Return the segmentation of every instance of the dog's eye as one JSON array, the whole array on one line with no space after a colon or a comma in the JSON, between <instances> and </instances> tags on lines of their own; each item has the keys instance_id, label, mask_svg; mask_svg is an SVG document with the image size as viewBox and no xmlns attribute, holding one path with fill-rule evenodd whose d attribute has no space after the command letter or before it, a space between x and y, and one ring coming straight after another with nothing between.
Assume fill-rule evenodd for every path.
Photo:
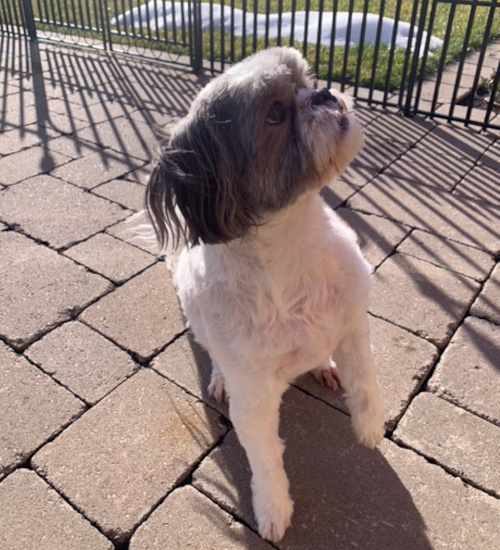
<instances>
[{"instance_id":1,"label":"dog's eye","mask_svg":"<svg viewBox=\"0 0 500 550\"><path fill-rule=\"evenodd\" d=\"M286 116L286 108L282 103L278 101L274 101L271 106L268 112L266 122L270 124L275 125L281 124L285 120Z\"/></svg>"}]
</instances>

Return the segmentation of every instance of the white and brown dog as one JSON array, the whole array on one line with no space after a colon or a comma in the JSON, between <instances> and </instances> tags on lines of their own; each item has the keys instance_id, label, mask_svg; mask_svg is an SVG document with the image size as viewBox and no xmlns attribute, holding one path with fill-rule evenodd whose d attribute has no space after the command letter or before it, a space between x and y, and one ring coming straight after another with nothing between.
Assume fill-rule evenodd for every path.
<instances>
[{"instance_id":1,"label":"white and brown dog","mask_svg":"<svg viewBox=\"0 0 500 550\"><path fill-rule=\"evenodd\" d=\"M291 380L310 370L319 381L335 388L340 377L330 358L336 362L358 441L373 448L384 435L384 414L370 345L367 307L371 269L361 255L354 233L325 205L318 192L344 170L362 146L362 132L346 97L333 91L312 89L308 64L294 48L273 48L256 54L230 68L204 88L194 102L188 115L177 124L148 182L146 198L147 208L161 245L185 245L180 256L174 279L183 310L197 341L208 351L214 364L209 391L217 399L229 398L230 417L251 465L254 510L261 536L277 542L290 524L293 508L282 457L284 446L278 435L280 401Z\"/></svg>"}]
</instances>

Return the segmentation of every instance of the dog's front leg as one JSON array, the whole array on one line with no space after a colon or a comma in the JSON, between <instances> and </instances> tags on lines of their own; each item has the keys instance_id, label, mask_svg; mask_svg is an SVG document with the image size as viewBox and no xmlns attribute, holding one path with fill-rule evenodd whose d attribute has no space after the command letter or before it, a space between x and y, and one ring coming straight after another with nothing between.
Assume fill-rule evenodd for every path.
<instances>
[{"instance_id":1,"label":"dog's front leg","mask_svg":"<svg viewBox=\"0 0 500 550\"><path fill-rule=\"evenodd\" d=\"M351 416L352 425L359 442L371 448L375 447L381 440L384 434L384 408L376 378L376 369L371 348L367 313L356 312L349 325L349 329L343 337L332 355L339 369L347 403Z\"/></svg>"},{"instance_id":2,"label":"dog's front leg","mask_svg":"<svg viewBox=\"0 0 500 550\"><path fill-rule=\"evenodd\" d=\"M254 512L257 520L259 532L263 538L276 542L282 538L291 521L293 502L289 495L289 483L284 469L283 458L284 444L278 435L279 423L279 410L282 394L288 386L281 382L257 376L238 378L236 383L226 377L230 398L229 402L230 416L240 442L246 451L252 473L252 488Z\"/></svg>"}]
</instances>

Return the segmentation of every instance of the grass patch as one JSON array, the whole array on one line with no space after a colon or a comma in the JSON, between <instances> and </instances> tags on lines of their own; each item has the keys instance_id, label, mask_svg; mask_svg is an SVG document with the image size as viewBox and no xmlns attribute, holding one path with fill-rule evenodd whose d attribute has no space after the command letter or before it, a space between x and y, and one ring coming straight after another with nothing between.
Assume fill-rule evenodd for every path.
<instances>
[{"instance_id":1,"label":"grass patch","mask_svg":"<svg viewBox=\"0 0 500 550\"><path fill-rule=\"evenodd\" d=\"M329 47L321 46L317 51L314 44L307 44L306 56L320 78L349 83L357 82L361 86L371 86L380 90L393 90L402 84L405 50L397 47L393 52L387 45L382 44L377 48L373 45L365 44L362 49L358 46L335 47L332 56ZM429 1L424 29L442 40L449 34L446 52L436 51L427 57L421 71L425 74L437 71L442 53L446 64L461 56L466 38L469 51L479 48L487 41L500 37L500 8L495 8L489 31L486 33L491 9L485 6ZM33 10L40 29L78 35L87 40L102 40L102 34L99 30L103 25L100 21L111 20L115 13L123 13L130 8L130 0L109 0L102 8L97 0L33 0ZM310 10L364 12L377 14L407 22L415 15L415 24L419 24L420 12L413 13L416 4L419 10L422 2L416 3L411 0L336 0L326 2L322 0L228 0L225 6L263 13L273 13ZM113 43L131 46L140 51L151 50L152 55L165 51L189 56L189 47L174 43L189 38L187 31L184 37L160 30L146 29L126 30L122 27L119 35L115 27L112 38ZM257 49L277 44L275 40L254 39L248 36L245 40L215 31L203 33L202 42L203 58L235 62ZM294 42L295 47L302 50L304 45L300 42ZM282 44L287 46L288 40L282 39ZM64 26L56 25L59 20Z\"/></svg>"}]
</instances>

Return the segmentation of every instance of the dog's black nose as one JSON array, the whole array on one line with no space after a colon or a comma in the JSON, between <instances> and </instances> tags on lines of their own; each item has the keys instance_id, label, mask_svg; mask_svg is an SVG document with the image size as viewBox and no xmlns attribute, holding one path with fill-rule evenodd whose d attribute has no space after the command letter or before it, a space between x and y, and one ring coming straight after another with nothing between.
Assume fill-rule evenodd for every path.
<instances>
[{"instance_id":1,"label":"dog's black nose","mask_svg":"<svg viewBox=\"0 0 500 550\"><path fill-rule=\"evenodd\" d=\"M313 106L319 106L325 104L328 100L334 103L338 103L336 99L327 88L322 88L322 89L314 92L312 96L311 102Z\"/></svg>"}]
</instances>

